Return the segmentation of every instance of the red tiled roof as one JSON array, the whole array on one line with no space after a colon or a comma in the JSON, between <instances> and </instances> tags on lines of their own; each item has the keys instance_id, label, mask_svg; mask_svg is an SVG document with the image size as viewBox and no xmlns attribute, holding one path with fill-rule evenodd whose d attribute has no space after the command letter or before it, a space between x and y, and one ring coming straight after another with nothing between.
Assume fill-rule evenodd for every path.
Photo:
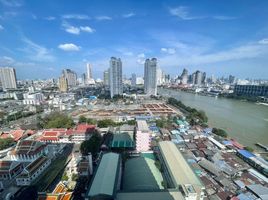
<instances>
[{"instance_id":1,"label":"red tiled roof","mask_svg":"<svg viewBox=\"0 0 268 200\"><path fill-rule=\"evenodd\" d=\"M43 133L43 137L54 137L58 136L59 132L57 131L44 131Z\"/></svg>"},{"instance_id":2,"label":"red tiled roof","mask_svg":"<svg viewBox=\"0 0 268 200\"><path fill-rule=\"evenodd\" d=\"M78 124L80 125L77 125L76 130L81 131L87 131L95 129L95 125L82 124Z\"/></svg>"},{"instance_id":3,"label":"red tiled roof","mask_svg":"<svg viewBox=\"0 0 268 200\"><path fill-rule=\"evenodd\" d=\"M20 140L22 138L25 131L23 130L13 130L11 131L10 132L10 133L14 139L16 141Z\"/></svg>"},{"instance_id":4,"label":"red tiled roof","mask_svg":"<svg viewBox=\"0 0 268 200\"><path fill-rule=\"evenodd\" d=\"M10 134L8 133L2 133L0 136L1 139L12 138Z\"/></svg>"}]
</instances>

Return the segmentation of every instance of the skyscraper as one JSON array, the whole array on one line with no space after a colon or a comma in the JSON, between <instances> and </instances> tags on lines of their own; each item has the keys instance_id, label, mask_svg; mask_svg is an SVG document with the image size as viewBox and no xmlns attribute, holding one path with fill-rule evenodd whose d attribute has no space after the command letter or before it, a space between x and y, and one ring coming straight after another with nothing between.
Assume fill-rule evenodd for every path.
<instances>
[{"instance_id":1,"label":"skyscraper","mask_svg":"<svg viewBox=\"0 0 268 200\"><path fill-rule=\"evenodd\" d=\"M68 90L68 88L67 79L64 75L63 73L59 79L59 88L60 92L67 92Z\"/></svg>"},{"instance_id":2,"label":"skyscraper","mask_svg":"<svg viewBox=\"0 0 268 200\"><path fill-rule=\"evenodd\" d=\"M137 78L135 73L133 73L131 79L131 85L132 87L136 87L136 82Z\"/></svg>"},{"instance_id":3,"label":"skyscraper","mask_svg":"<svg viewBox=\"0 0 268 200\"><path fill-rule=\"evenodd\" d=\"M144 90L145 94L150 95L157 95L157 59L155 58L150 59L146 59L144 66Z\"/></svg>"},{"instance_id":4,"label":"skyscraper","mask_svg":"<svg viewBox=\"0 0 268 200\"><path fill-rule=\"evenodd\" d=\"M0 70L0 81L2 85L2 87L4 90L9 89L15 89L17 88L17 84L16 73L15 69L10 67L1 67Z\"/></svg>"},{"instance_id":5,"label":"skyscraper","mask_svg":"<svg viewBox=\"0 0 268 200\"><path fill-rule=\"evenodd\" d=\"M181 77L181 83L183 84L187 84L188 80L188 73L187 69L183 69L183 71Z\"/></svg>"},{"instance_id":6,"label":"skyscraper","mask_svg":"<svg viewBox=\"0 0 268 200\"><path fill-rule=\"evenodd\" d=\"M72 87L76 85L77 83L77 74L73 71L69 69L64 69L62 73L65 78L67 79L67 83L68 87Z\"/></svg>"},{"instance_id":7,"label":"skyscraper","mask_svg":"<svg viewBox=\"0 0 268 200\"><path fill-rule=\"evenodd\" d=\"M195 84L197 85L201 85L202 83L203 73L202 72L198 70L198 71L195 72L196 76L195 77Z\"/></svg>"},{"instance_id":8,"label":"skyscraper","mask_svg":"<svg viewBox=\"0 0 268 200\"><path fill-rule=\"evenodd\" d=\"M86 76L87 80L88 83L92 81L90 80L93 79L91 67L92 66L88 63L87 62L86 69L87 67L87 72Z\"/></svg>"},{"instance_id":9,"label":"skyscraper","mask_svg":"<svg viewBox=\"0 0 268 200\"><path fill-rule=\"evenodd\" d=\"M109 84L109 70L105 70L103 73L103 82L105 86L108 86Z\"/></svg>"},{"instance_id":10,"label":"skyscraper","mask_svg":"<svg viewBox=\"0 0 268 200\"><path fill-rule=\"evenodd\" d=\"M120 58L111 57L110 62L109 74L110 80L109 78L110 94L111 98L115 96L116 95L121 95L123 94L122 77L122 63Z\"/></svg>"}]
</instances>

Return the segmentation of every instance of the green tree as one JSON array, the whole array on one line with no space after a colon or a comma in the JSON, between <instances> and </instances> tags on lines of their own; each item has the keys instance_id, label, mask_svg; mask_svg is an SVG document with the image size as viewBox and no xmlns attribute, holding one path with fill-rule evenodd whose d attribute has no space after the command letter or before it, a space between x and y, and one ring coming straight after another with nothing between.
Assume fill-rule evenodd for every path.
<instances>
[{"instance_id":1,"label":"green tree","mask_svg":"<svg viewBox=\"0 0 268 200\"><path fill-rule=\"evenodd\" d=\"M212 130L212 134L213 133L219 136L226 138L228 135L223 129L213 128Z\"/></svg>"},{"instance_id":2,"label":"green tree","mask_svg":"<svg viewBox=\"0 0 268 200\"><path fill-rule=\"evenodd\" d=\"M61 179L63 181L68 181L68 177L66 172L65 171Z\"/></svg>"},{"instance_id":3,"label":"green tree","mask_svg":"<svg viewBox=\"0 0 268 200\"><path fill-rule=\"evenodd\" d=\"M90 153L95 157L99 151L101 143L101 138L100 134L96 131L95 131L90 139L83 142L82 143L80 147L80 150L83 155L88 155L86 154Z\"/></svg>"},{"instance_id":4,"label":"green tree","mask_svg":"<svg viewBox=\"0 0 268 200\"><path fill-rule=\"evenodd\" d=\"M14 144L14 140L11 138L6 138L4 139L0 138L0 150L2 150L10 147Z\"/></svg>"},{"instance_id":5,"label":"green tree","mask_svg":"<svg viewBox=\"0 0 268 200\"><path fill-rule=\"evenodd\" d=\"M115 126L116 124L113 120L109 119L105 119L103 120L99 120L97 124L98 127L103 128L111 126Z\"/></svg>"},{"instance_id":6,"label":"green tree","mask_svg":"<svg viewBox=\"0 0 268 200\"><path fill-rule=\"evenodd\" d=\"M252 147L248 146L247 145L244 149L248 151L253 152L254 150Z\"/></svg>"},{"instance_id":7,"label":"green tree","mask_svg":"<svg viewBox=\"0 0 268 200\"><path fill-rule=\"evenodd\" d=\"M79 123L86 123L87 122L87 118L85 116L81 115L79 118Z\"/></svg>"},{"instance_id":8,"label":"green tree","mask_svg":"<svg viewBox=\"0 0 268 200\"><path fill-rule=\"evenodd\" d=\"M54 112L42 119L42 122L39 124L44 128L72 128L74 125L74 123L71 117L69 117L66 115L62 113L58 112Z\"/></svg>"}]
</instances>

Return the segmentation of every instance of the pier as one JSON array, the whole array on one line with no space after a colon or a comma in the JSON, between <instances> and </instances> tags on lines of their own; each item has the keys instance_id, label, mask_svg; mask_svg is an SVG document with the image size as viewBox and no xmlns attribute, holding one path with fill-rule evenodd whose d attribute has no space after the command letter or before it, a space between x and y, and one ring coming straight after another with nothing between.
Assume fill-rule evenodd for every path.
<instances>
[{"instance_id":1,"label":"pier","mask_svg":"<svg viewBox=\"0 0 268 200\"><path fill-rule=\"evenodd\" d=\"M266 151L268 151L268 147L260 143L256 143L256 147L257 146L265 150Z\"/></svg>"}]
</instances>

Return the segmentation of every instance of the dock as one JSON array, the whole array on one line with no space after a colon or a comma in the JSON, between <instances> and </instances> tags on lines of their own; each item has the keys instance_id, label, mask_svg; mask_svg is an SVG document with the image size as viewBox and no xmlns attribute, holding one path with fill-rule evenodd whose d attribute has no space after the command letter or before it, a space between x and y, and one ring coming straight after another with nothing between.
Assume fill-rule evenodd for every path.
<instances>
[{"instance_id":1,"label":"dock","mask_svg":"<svg viewBox=\"0 0 268 200\"><path fill-rule=\"evenodd\" d=\"M268 147L260 143L256 143L256 147L257 146L265 150L266 151L268 151Z\"/></svg>"}]
</instances>

